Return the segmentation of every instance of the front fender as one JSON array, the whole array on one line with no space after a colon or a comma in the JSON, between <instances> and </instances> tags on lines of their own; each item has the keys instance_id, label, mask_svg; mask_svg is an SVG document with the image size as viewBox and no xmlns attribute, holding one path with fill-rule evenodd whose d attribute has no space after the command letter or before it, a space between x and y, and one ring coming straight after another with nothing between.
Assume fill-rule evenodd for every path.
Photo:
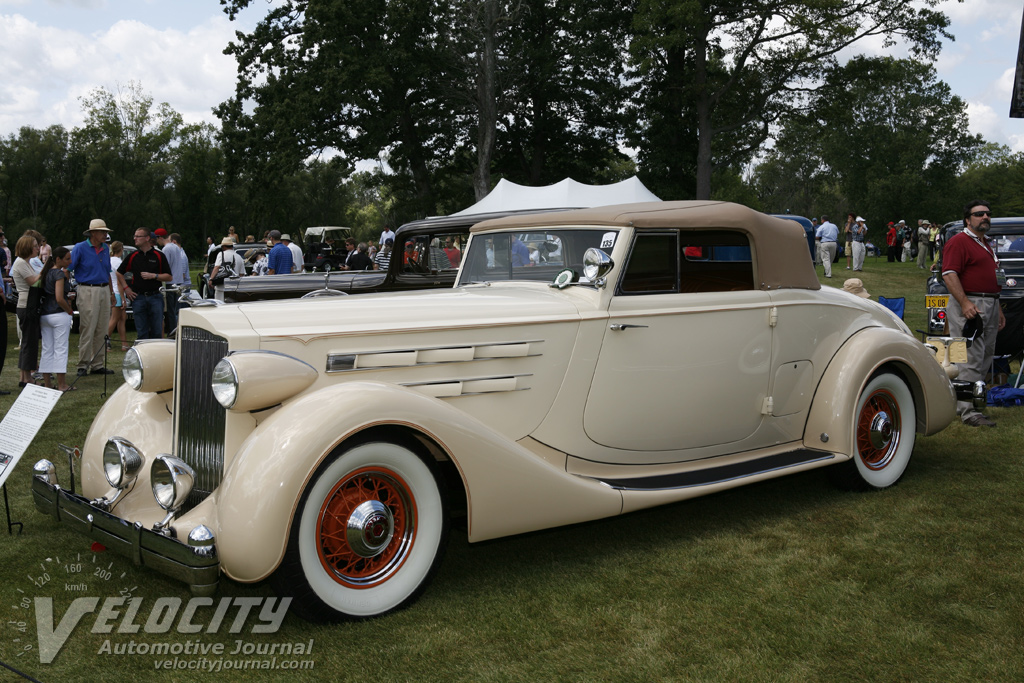
<instances>
[{"instance_id":1,"label":"front fender","mask_svg":"<svg viewBox=\"0 0 1024 683\"><path fill-rule=\"evenodd\" d=\"M592 480L573 475L539 457L457 408L457 399L451 403L393 384L366 381L338 384L302 396L266 418L242 444L217 491L218 548L224 572L237 581L250 582L265 579L281 562L301 495L319 466L345 441L364 429L392 424L420 432L438 444L455 463L467 491L470 540L475 541L615 515L621 511L621 494Z\"/></svg>"},{"instance_id":2,"label":"front fender","mask_svg":"<svg viewBox=\"0 0 1024 683\"><path fill-rule=\"evenodd\" d=\"M853 456L856 406L862 391L871 377L888 364L902 375L913 394L916 412L916 431L928 435L943 430L955 418L956 400L952 387L944 371L924 345L901 331L886 328L874 327L861 330L851 337L832 358L820 381L811 404L803 438L805 447Z\"/></svg>"}]
</instances>

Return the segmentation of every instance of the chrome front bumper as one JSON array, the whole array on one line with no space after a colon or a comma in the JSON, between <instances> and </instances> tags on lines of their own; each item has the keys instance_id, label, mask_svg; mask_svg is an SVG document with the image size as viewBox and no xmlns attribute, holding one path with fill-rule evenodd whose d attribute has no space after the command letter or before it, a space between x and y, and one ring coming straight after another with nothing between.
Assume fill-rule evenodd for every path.
<instances>
[{"instance_id":1,"label":"chrome front bumper","mask_svg":"<svg viewBox=\"0 0 1024 683\"><path fill-rule=\"evenodd\" d=\"M976 410L982 410L986 405L987 393L984 381L971 382L963 380L952 380L952 384L958 401L970 402Z\"/></svg>"},{"instance_id":2,"label":"chrome front bumper","mask_svg":"<svg viewBox=\"0 0 1024 683\"><path fill-rule=\"evenodd\" d=\"M129 558L137 565L141 565L188 584L194 596L211 596L216 592L221 567L213 544L189 545L146 528L140 523L131 523L92 505L88 499L63 489L56 482L50 483L44 475L34 474L32 480L33 499L38 510L55 518L67 528L93 539L112 551Z\"/></svg>"}]
</instances>

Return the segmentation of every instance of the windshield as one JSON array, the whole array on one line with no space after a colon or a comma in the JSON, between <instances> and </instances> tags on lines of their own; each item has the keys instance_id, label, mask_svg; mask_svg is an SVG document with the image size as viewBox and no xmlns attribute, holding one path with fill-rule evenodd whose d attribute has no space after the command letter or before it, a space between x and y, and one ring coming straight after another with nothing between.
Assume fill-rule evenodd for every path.
<instances>
[{"instance_id":1,"label":"windshield","mask_svg":"<svg viewBox=\"0 0 1024 683\"><path fill-rule=\"evenodd\" d=\"M562 269L571 268L579 279L583 272L583 255L589 247L600 248L610 254L618 235L617 230L555 230L542 231L490 233L475 235L469 245L459 283L487 282L520 280L551 282Z\"/></svg>"}]
</instances>

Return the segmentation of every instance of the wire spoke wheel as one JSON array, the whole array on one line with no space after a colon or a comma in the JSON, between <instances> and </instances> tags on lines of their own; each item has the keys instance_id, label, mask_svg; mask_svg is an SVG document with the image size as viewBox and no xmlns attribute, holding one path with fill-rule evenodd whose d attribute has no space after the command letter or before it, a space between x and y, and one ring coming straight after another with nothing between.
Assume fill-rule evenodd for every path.
<instances>
[{"instance_id":1,"label":"wire spoke wheel","mask_svg":"<svg viewBox=\"0 0 1024 683\"><path fill-rule=\"evenodd\" d=\"M416 523L415 502L407 485L395 472L382 468L367 467L357 470L336 485L321 508L318 530L318 543L320 559L326 569L334 574L339 584L357 587L371 586L384 580L401 565L415 541Z\"/></svg>"},{"instance_id":2,"label":"wire spoke wheel","mask_svg":"<svg viewBox=\"0 0 1024 683\"><path fill-rule=\"evenodd\" d=\"M868 396L860 410L857 427L857 449L859 457L866 467L873 470L880 470L888 465L897 451L900 442L902 422L898 404L892 393L886 389L880 389Z\"/></svg>"}]
</instances>

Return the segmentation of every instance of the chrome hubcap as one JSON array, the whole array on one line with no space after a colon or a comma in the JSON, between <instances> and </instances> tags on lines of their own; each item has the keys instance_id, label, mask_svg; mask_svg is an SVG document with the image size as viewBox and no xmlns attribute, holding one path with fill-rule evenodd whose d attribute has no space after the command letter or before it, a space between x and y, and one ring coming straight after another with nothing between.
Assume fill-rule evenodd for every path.
<instances>
[{"instance_id":1,"label":"chrome hubcap","mask_svg":"<svg viewBox=\"0 0 1024 683\"><path fill-rule=\"evenodd\" d=\"M351 550L357 555L364 558L374 557L383 551L391 540L394 533L394 519L388 507L376 500L370 500L362 503L353 510L347 521L346 530L346 539Z\"/></svg>"},{"instance_id":2,"label":"chrome hubcap","mask_svg":"<svg viewBox=\"0 0 1024 683\"><path fill-rule=\"evenodd\" d=\"M889 415L885 412L879 412L872 418L869 431L869 435L870 441L873 447L881 450L886 448L892 439L893 433L893 425Z\"/></svg>"}]
</instances>

